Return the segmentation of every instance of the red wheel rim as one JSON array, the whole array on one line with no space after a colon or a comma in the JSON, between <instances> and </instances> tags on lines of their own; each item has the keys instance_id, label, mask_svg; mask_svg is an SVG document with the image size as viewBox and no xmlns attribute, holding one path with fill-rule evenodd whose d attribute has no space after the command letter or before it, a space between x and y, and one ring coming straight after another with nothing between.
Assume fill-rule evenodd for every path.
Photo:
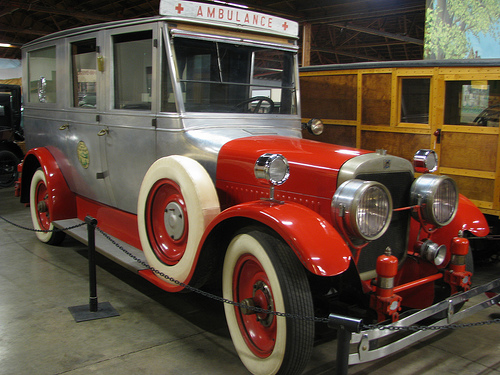
<instances>
[{"instance_id":1,"label":"red wheel rim","mask_svg":"<svg viewBox=\"0 0 500 375\"><path fill-rule=\"evenodd\" d=\"M174 181L163 179L156 182L150 192L146 204L146 227L150 244L158 259L165 264L170 265L175 265L181 260L185 252L187 243L188 223L186 206L179 187ZM172 237L166 224L166 216L168 212L167 207L171 202L182 211L183 230L181 235Z\"/></svg>"},{"instance_id":2,"label":"red wheel rim","mask_svg":"<svg viewBox=\"0 0 500 375\"><path fill-rule=\"evenodd\" d=\"M37 220L40 226L40 229L45 230L49 230L51 222L49 213L48 208L48 197L46 185L42 180L37 183L35 194L35 199L37 216ZM42 205L47 208L41 212L40 211L39 206Z\"/></svg>"},{"instance_id":3,"label":"red wheel rim","mask_svg":"<svg viewBox=\"0 0 500 375\"><path fill-rule=\"evenodd\" d=\"M240 302L246 299L252 299L255 306L268 310L274 310L274 300L268 278L261 264L254 255L246 254L238 260L236 265L233 280L233 297L235 301ZM261 358L267 358L272 352L276 342L277 323L275 315L264 314L260 313L256 314L244 315L237 306L235 309L239 327L243 337L249 349L257 356Z\"/></svg>"}]
</instances>

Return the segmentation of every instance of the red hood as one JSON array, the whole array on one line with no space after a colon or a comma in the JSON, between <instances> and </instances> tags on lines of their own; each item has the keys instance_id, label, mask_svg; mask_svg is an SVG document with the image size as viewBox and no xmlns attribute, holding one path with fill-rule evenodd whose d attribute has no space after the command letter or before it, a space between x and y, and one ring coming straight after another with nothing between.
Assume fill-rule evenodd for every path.
<instances>
[{"instance_id":1,"label":"red hood","mask_svg":"<svg viewBox=\"0 0 500 375\"><path fill-rule=\"evenodd\" d=\"M285 193L297 193L311 197L331 199L336 188L336 183L339 169L348 159L367 153L366 151L303 139L277 136L257 136L233 140L225 144L220 151L217 164L217 181L237 183L247 187L255 186L264 187L254 176L254 166L257 159L265 153L276 153L281 154L288 160L290 167L290 176L287 182L276 188L276 192Z\"/></svg>"}]
</instances>

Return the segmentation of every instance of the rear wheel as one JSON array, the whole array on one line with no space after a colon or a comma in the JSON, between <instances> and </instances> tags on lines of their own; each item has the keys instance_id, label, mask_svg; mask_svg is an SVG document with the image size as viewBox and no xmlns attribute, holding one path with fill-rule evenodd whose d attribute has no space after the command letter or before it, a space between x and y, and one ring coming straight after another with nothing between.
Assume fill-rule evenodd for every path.
<instances>
[{"instance_id":1,"label":"rear wheel","mask_svg":"<svg viewBox=\"0 0 500 375\"><path fill-rule=\"evenodd\" d=\"M32 177L30 191L30 208L33 225L35 229L49 231L47 232L43 232L37 231L36 234L39 240L52 245L56 245L61 243L65 237L65 233L61 231L49 232L55 229L55 228L52 222L48 202L49 198L45 174L41 169L38 169Z\"/></svg>"},{"instance_id":2,"label":"rear wheel","mask_svg":"<svg viewBox=\"0 0 500 375\"><path fill-rule=\"evenodd\" d=\"M304 268L290 248L284 241L257 229L248 229L235 237L229 245L223 266L223 298L273 311L312 317L314 312L312 298ZM255 313L248 309L226 304L225 309L226 318L232 339L240 358L249 371L255 374L300 374L310 358L314 336L314 322L262 313Z\"/></svg>"}]
</instances>

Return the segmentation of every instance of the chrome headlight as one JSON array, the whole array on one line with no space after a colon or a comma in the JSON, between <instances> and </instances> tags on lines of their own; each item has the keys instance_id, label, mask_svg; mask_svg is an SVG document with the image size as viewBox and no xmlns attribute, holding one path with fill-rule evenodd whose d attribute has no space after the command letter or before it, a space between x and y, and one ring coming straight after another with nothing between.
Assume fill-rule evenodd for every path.
<instances>
[{"instance_id":1,"label":"chrome headlight","mask_svg":"<svg viewBox=\"0 0 500 375\"><path fill-rule=\"evenodd\" d=\"M421 149L414 154L413 164L416 172L421 173L431 173L436 171L438 167L438 158L436 152L432 150L425 149Z\"/></svg>"},{"instance_id":2,"label":"chrome headlight","mask_svg":"<svg viewBox=\"0 0 500 375\"><path fill-rule=\"evenodd\" d=\"M392 216L392 200L388 189L383 185L377 182L353 179L347 181L340 185L334 195L332 202L332 215L335 221L344 227L348 234L356 237L360 237L368 241L377 239L383 235L389 226Z\"/></svg>"},{"instance_id":3,"label":"chrome headlight","mask_svg":"<svg viewBox=\"0 0 500 375\"><path fill-rule=\"evenodd\" d=\"M283 184L288 178L290 174L289 171L289 166L288 162L284 156L280 154L276 154L266 153L259 157L256 162L254 168L254 174L257 179L262 179L275 186Z\"/></svg>"},{"instance_id":4,"label":"chrome headlight","mask_svg":"<svg viewBox=\"0 0 500 375\"><path fill-rule=\"evenodd\" d=\"M322 134L324 130L324 125L321 119L314 118L307 122L304 126L308 131L311 134L318 136Z\"/></svg>"},{"instance_id":5,"label":"chrome headlight","mask_svg":"<svg viewBox=\"0 0 500 375\"><path fill-rule=\"evenodd\" d=\"M443 226L449 224L455 216L458 206L459 195L457 186L455 181L449 177L445 176L427 175L422 175L413 182L411 189L411 205L420 205L420 216L427 222L436 226Z\"/></svg>"}]
</instances>

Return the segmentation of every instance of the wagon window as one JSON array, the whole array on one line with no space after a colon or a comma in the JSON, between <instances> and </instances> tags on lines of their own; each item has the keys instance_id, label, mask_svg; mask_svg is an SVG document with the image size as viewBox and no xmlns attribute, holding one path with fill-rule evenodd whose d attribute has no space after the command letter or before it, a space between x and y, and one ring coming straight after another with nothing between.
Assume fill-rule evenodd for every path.
<instances>
[{"instance_id":1,"label":"wagon window","mask_svg":"<svg viewBox=\"0 0 500 375\"><path fill-rule=\"evenodd\" d=\"M450 81L446 82L445 117L445 124L454 125L483 126L494 127L499 127L500 107L500 81L471 80L469 81Z\"/></svg>"},{"instance_id":2,"label":"wagon window","mask_svg":"<svg viewBox=\"0 0 500 375\"><path fill-rule=\"evenodd\" d=\"M401 80L401 113L400 122L406 123L429 124L430 86L431 78L405 78Z\"/></svg>"},{"instance_id":3,"label":"wagon window","mask_svg":"<svg viewBox=\"0 0 500 375\"><path fill-rule=\"evenodd\" d=\"M96 40L94 39L73 43L71 44L72 64L73 88L73 106L84 108L96 108L96 80L97 76L96 59Z\"/></svg>"},{"instance_id":4,"label":"wagon window","mask_svg":"<svg viewBox=\"0 0 500 375\"><path fill-rule=\"evenodd\" d=\"M28 52L28 64L29 86L28 101L34 103L56 103L56 46Z\"/></svg>"},{"instance_id":5,"label":"wagon window","mask_svg":"<svg viewBox=\"0 0 500 375\"><path fill-rule=\"evenodd\" d=\"M150 110L152 98L152 30L116 35L113 37L114 67L114 108L118 109L141 110Z\"/></svg>"}]
</instances>

